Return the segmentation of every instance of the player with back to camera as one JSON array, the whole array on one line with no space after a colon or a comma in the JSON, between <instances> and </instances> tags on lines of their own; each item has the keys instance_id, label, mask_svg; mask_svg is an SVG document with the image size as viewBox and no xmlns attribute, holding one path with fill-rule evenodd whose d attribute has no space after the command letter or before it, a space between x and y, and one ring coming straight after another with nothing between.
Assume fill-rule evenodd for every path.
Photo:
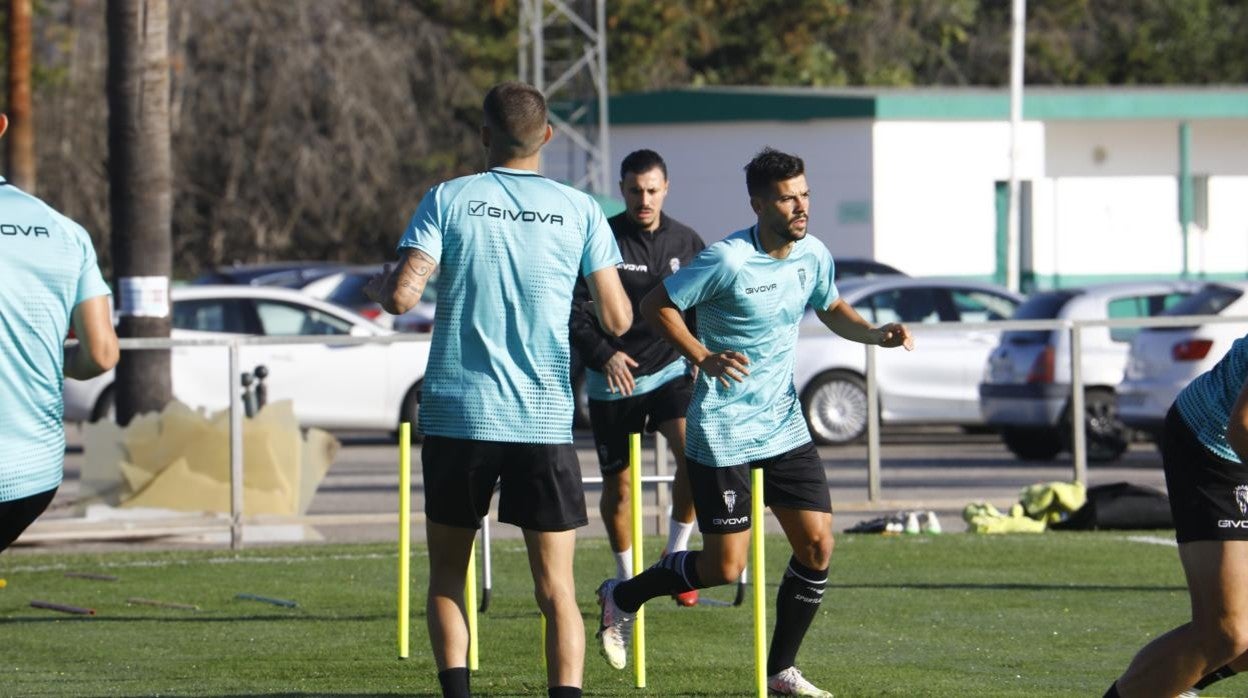
<instances>
[{"instance_id":1,"label":"player with back to camera","mask_svg":"<svg viewBox=\"0 0 1248 698\"><path fill-rule=\"evenodd\" d=\"M0 428L0 552L7 548L48 507L63 479L65 445L62 378L87 380L114 368L120 355L111 317L111 292L100 272L91 238L80 225L0 177L0 225L7 231L0 239L0 386L0 414L5 415ZM71 327L79 345L66 351L64 344ZM0 113L0 137L7 129L8 117Z\"/></svg>"},{"instance_id":2,"label":"player with back to camera","mask_svg":"<svg viewBox=\"0 0 1248 698\"><path fill-rule=\"evenodd\" d=\"M427 624L444 697L470 696L467 664L468 636L464 595L468 559L481 519L487 515L496 483L500 483L498 519L522 528L537 602L547 624L545 652L548 693L552 698L581 697L585 633L576 599L573 572L575 529L587 523L581 472L573 446L568 327L573 289L579 272L586 277L596 319L609 334L620 335L632 324L632 312L615 267L621 258L600 206L586 194L538 175L541 149L552 135L543 94L525 83L503 83L493 87L484 98L481 137L488 156L488 171L435 184L424 196L398 246L399 264L370 280L365 293L395 315L416 305L434 268L439 267L437 313L421 400L422 458L429 568Z\"/></svg>"}]
</instances>

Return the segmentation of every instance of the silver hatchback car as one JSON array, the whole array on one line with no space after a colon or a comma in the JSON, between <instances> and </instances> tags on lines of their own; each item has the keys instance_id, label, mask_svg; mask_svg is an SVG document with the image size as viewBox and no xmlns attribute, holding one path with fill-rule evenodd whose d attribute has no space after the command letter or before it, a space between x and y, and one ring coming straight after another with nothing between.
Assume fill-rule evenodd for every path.
<instances>
[{"instance_id":1,"label":"silver hatchback car","mask_svg":"<svg viewBox=\"0 0 1248 698\"><path fill-rule=\"evenodd\" d=\"M1068 330L1004 331L997 347L989 355L979 388L980 406L985 423L999 428L1005 446L1021 460L1047 460L1070 448L1071 347ZM1131 434L1116 415L1116 387L1122 381L1129 345L1140 329L1094 326L1082 331L1082 367L1085 396L1085 420L1088 460L1104 462L1116 460L1127 449ZM1078 320L1144 317L1156 315L1196 292L1202 284L1188 281L1154 281L1113 283L1037 292L1019 307L1011 320L1059 319Z\"/></svg>"}]
</instances>

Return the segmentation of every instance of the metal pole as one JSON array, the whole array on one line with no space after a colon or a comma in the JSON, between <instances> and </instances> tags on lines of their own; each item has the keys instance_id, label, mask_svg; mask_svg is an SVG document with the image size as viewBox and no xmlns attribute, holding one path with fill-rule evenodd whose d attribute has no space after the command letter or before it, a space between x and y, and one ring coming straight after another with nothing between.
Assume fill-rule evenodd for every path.
<instances>
[{"instance_id":1,"label":"metal pole","mask_svg":"<svg viewBox=\"0 0 1248 698\"><path fill-rule=\"evenodd\" d=\"M1192 222L1194 205L1193 196L1192 178L1190 166L1190 124L1186 121L1179 123L1179 212L1182 247L1182 262L1181 277L1187 279L1190 272L1189 259L1189 235Z\"/></svg>"},{"instance_id":2,"label":"metal pole","mask_svg":"<svg viewBox=\"0 0 1248 698\"><path fill-rule=\"evenodd\" d=\"M663 535L663 529L670 500L669 496L670 488L666 482L657 482L656 486L655 497L657 511L655 517L657 535ZM667 461L668 457L668 446L665 436L660 432L655 432L655 475L661 477L668 475ZM641 496L640 491L633 496Z\"/></svg>"},{"instance_id":3,"label":"metal pole","mask_svg":"<svg viewBox=\"0 0 1248 698\"><path fill-rule=\"evenodd\" d=\"M1019 208L1019 185L1017 168L1018 152L1018 134L1022 119L1023 81L1023 56L1025 25L1025 0L1012 0L1012 33L1010 70L1009 149L1009 195L1007 223L1006 287L1016 291L1020 289L1019 258L1020 237L1018 216Z\"/></svg>"},{"instance_id":4,"label":"metal pole","mask_svg":"<svg viewBox=\"0 0 1248 698\"><path fill-rule=\"evenodd\" d=\"M1075 323L1071 329L1071 409L1074 470L1074 481L1087 485L1087 452L1085 418L1085 398L1081 365L1082 353L1082 327Z\"/></svg>"},{"instance_id":5,"label":"metal pole","mask_svg":"<svg viewBox=\"0 0 1248 698\"><path fill-rule=\"evenodd\" d=\"M239 344L235 341L229 344L229 371L228 376L230 403L229 410L231 513L231 548L236 550L242 547L242 522L244 498L243 443L243 409L240 386L236 382L241 373L241 366Z\"/></svg>"},{"instance_id":6,"label":"metal pole","mask_svg":"<svg viewBox=\"0 0 1248 698\"><path fill-rule=\"evenodd\" d=\"M596 192L604 195L608 193L610 178L608 174L610 166L608 96L606 86L608 82L607 73L606 15L605 0L597 0L596 45L597 49L598 79L600 86L598 90L598 129L599 161L596 168Z\"/></svg>"},{"instance_id":7,"label":"metal pole","mask_svg":"<svg viewBox=\"0 0 1248 698\"><path fill-rule=\"evenodd\" d=\"M881 494L879 415L879 406L876 377L876 354L874 345L865 345L866 356L867 410L868 421L867 430L868 441L867 446L868 470L868 501L873 502L879 501Z\"/></svg>"}]
</instances>

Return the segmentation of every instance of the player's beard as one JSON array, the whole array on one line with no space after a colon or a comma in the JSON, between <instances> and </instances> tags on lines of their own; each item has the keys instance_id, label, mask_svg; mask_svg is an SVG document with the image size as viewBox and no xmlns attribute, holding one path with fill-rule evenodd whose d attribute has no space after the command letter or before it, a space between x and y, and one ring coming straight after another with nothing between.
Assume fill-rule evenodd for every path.
<instances>
[{"instance_id":1,"label":"player's beard","mask_svg":"<svg viewBox=\"0 0 1248 698\"><path fill-rule=\"evenodd\" d=\"M786 226L778 231L778 236L789 242L794 242L799 241L805 237L807 233L808 224L808 218L803 217L801 220L807 224L798 229L794 225L799 219L795 219Z\"/></svg>"}]
</instances>

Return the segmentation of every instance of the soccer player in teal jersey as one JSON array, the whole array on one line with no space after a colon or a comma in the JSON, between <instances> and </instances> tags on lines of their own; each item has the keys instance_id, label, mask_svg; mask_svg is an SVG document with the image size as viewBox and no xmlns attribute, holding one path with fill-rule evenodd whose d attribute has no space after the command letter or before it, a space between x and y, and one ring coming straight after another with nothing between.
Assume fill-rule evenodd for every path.
<instances>
[{"instance_id":1,"label":"soccer player in teal jersey","mask_svg":"<svg viewBox=\"0 0 1248 698\"><path fill-rule=\"evenodd\" d=\"M573 405L569 377L568 319L578 271L588 281L597 320L612 336L624 333L632 324L632 308L615 269L621 257L600 206L586 194L539 176L540 149L552 137L544 98L534 87L504 82L485 95L482 140L488 152L488 171L440 183L427 192L399 244L400 264L370 281L366 292L390 313L401 314L416 304L434 267L439 267L437 311L421 401L422 457L430 569L427 615L429 631L444 696L469 696L464 592L468 558L481 518L487 515L495 484L500 482L498 518L523 529L539 607L547 620L546 653L549 695L556 698L580 697L585 637L573 579L574 529L588 523L580 469L572 442Z\"/></svg>"},{"instance_id":2,"label":"soccer player in teal jersey","mask_svg":"<svg viewBox=\"0 0 1248 698\"><path fill-rule=\"evenodd\" d=\"M0 551L4 550L47 508L62 480L65 443L62 394L63 377L86 380L113 368L118 358L118 341L111 322L110 291L100 274L90 236L77 224L39 200L0 178L0 414L4 415L0 430ZM67 353L63 345L72 325L80 347ZM8 118L0 113L0 137L8 127Z\"/></svg>"},{"instance_id":3,"label":"soccer player in teal jersey","mask_svg":"<svg viewBox=\"0 0 1248 698\"><path fill-rule=\"evenodd\" d=\"M748 554L751 503L750 468L764 468L764 499L781 525L793 549L777 595L777 617L767 663L769 692L780 695L831 696L801 676L795 665L799 646L822 601L833 544L831 506L825 472L802 415L793 382L794 352L800 323L808 303L827 327L848 340L880 346L914 348L907 327L893 322L874 329L840 298L834 283L834 261L823 243L807 235L810 195L801 158L767 148L745 166L747 189L757 223L712 245L644 298L642 315L700 371L687 416L688 473L705 549L672 554L630 581L607 580L599 587L601 651L613 667L625 666L625 646L637 609L650 598L734 582L744 570ZM697 338L682 320L682 311L697 308Z\"/></svg>"},{"instance_id":4,"label":"soccer player in teal jersey","mask_svg":"<svg viewBox=\"0 0 1248 698\"><path fill-rule=\"evenodd\" d=\"M1248 668L1248 530L1248 335L1237 340L1218 363L1183 389L1168 412L1159 443L1180 558L1191 600L1191 620L1156 638L1138 652L1122 676L1107 690L1106 698L1156 696L1196 696L1199 689Z\"/></svg>"}]
</instances>

